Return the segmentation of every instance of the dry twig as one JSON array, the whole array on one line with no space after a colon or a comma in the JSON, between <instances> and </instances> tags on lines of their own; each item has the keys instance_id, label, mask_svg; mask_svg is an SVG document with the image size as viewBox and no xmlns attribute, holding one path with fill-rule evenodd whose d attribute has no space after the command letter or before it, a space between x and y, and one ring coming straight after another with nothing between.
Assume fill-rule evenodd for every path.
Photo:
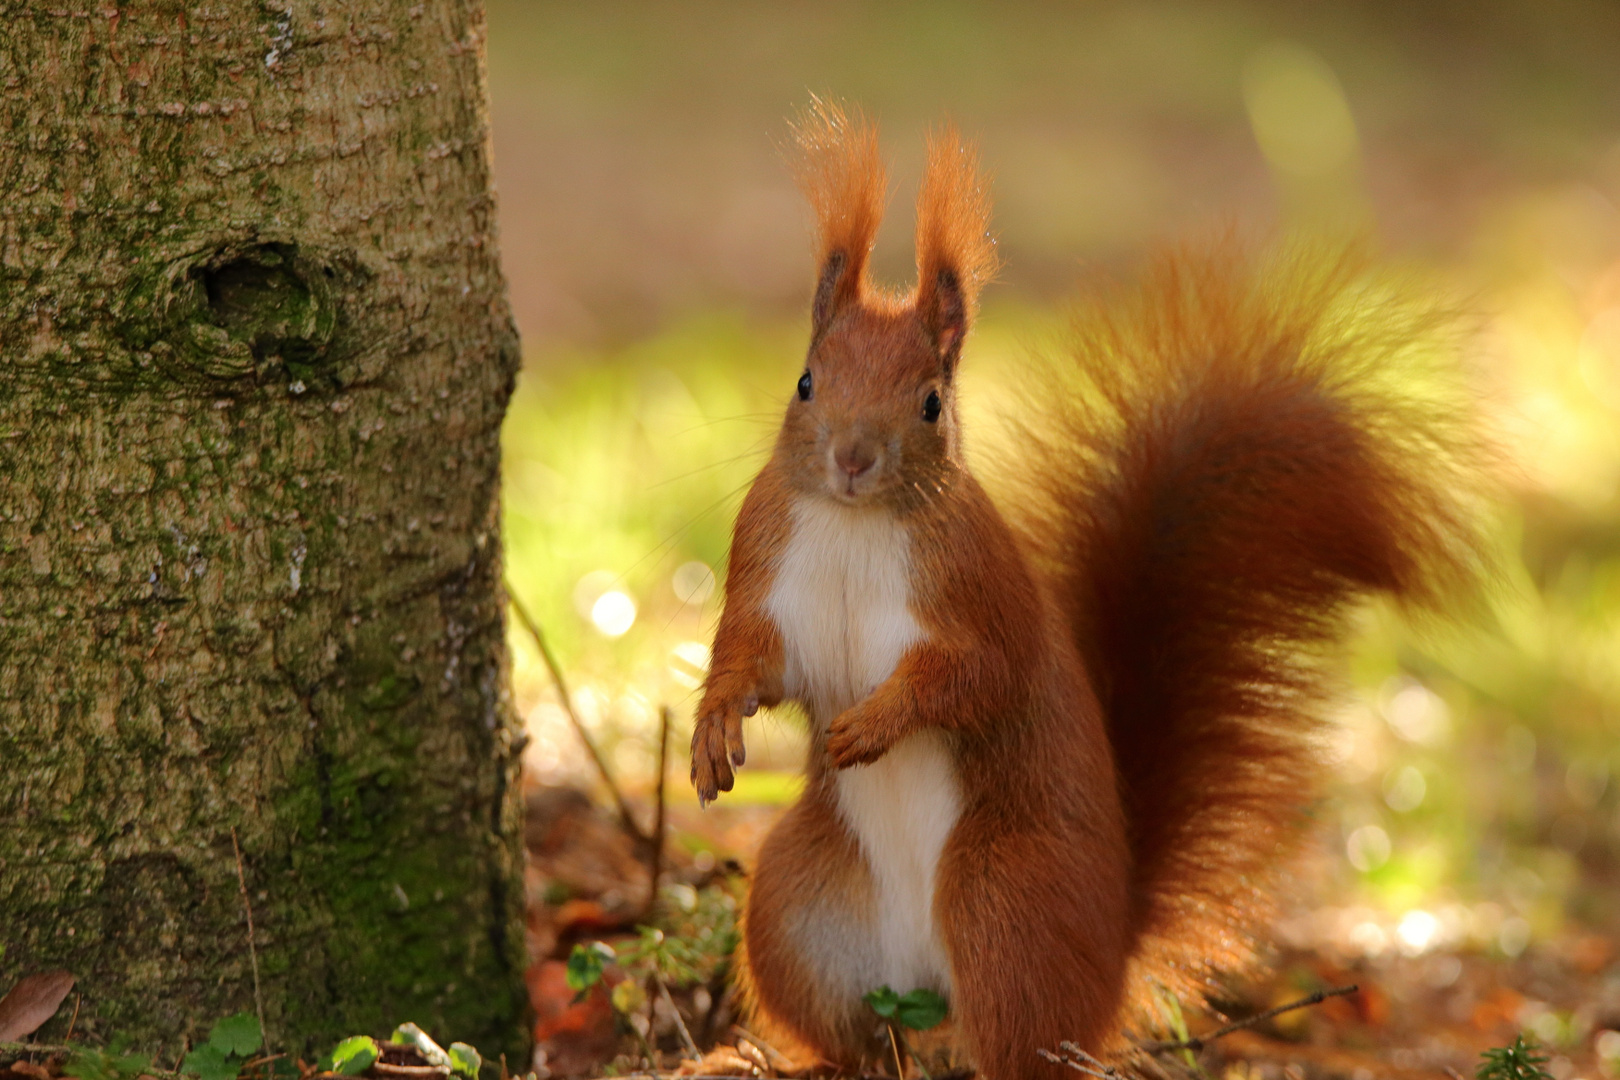
<instances>
[{"instance_id":1,"label":"dry twig","mask_svg":"<svg viewBox=\"0 0 1620 1080\"><path fill-rule=\"evenodd\" d=\"M890 1022L886 1024L896 1065L897 1072L896 1074L897 1080L905 1080L905 1071L903 1062L900 1052L894 1023Z\"/></svg>"},{"instance_id":2,"label":"dry twig","mask_svg":"<svg viewBox=\"0 0 1620 1080\"><path fill-rule=\"evenodd\" d=\"M566 714L613 798L624 828L637 842L646 843L650 841L637 824L627 801L612 775L604 758L575 710L562 670L538 623L534 620L507 581L506 590L509 604L535 642L552 677Z\"/></svg>"},{"instance_id":3,"label":"dry twig","mask_svg":"<svg viewBox=\"0 0 1620 1080\"><path fill-rule=\"evenodd\" d=\"M1037 1053L1050 1062L1064 1065L1070 1068L1101 1080L1119 1080L1122 1075L1116 1067L1106 1064L1080 1048L1073 1042L1066 1041L1060 1044L1060 1049L1070 1056L1066 1057L1056 1054L1044 1049L1038 1049Z\"/></svg>"},{"instance_id":4,"label":"dry twig","mask_svg":"<svg viewBox=\"0 0 1620 1080\"><path fill-rule=\"evenodd\" d=\"M0 1053L8 1054L47 1053L66 1053L75 1051L82 1048L69 1045L57 1044L40 1044L18 1041L0 1040Z\"/></svg>"},{"instance_id":5,"label":"dry twig","mask_svg":"<svg viewBox=\"0 0 1620 1080\"><path fill-rule=\"evenodd\" d=\"M662 870L666 825L666 779L668 746L671 723L671 709L666 705L660 709L661 728L656 789L656 815L649 856L649 889L645 907L647 913L651 913L657 901Z\"/></svg>"},{"instance_id":6,"label":"dry twig","mask_svg":"<svg viewBox=\"0 0 1620 1080\"><path fill-rule=\"evenodd\" d=\"M1359 991L1358 983L1322 990L1301 999L1225 1025L1206 1035L1189 1039L1139 1044L1141 1049L1149 1054L1184 1050L1200 1051L1211 1042L1235 1031L1250 1027L1291 1011L1319 1004L1329 998L1349 995Z\"/></svg>"},{"instance_id":7,"label":"dry twig","mask_svg":"<svg viewBox=\"0 0 1620 1080\"><path fill-rule=\"evenodd\" d=\"M693 1039L661 976L654 970L652 978L666 1006L670 1011L680 1038L690 1060L701 1060L702 1056Z\"/></svg>"}]
</instances>

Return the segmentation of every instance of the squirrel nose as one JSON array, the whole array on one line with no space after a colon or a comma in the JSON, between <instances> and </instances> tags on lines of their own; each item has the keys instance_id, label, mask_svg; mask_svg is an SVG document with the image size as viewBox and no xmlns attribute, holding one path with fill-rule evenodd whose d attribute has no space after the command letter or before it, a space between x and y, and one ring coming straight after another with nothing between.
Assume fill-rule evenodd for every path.
<instances>
[{"instance_id":1,"label":"squirrel nose","mask_svg":"<svg viewBox=\"0 0 1620 1080\"><path fill-rule=\"evenodd\" d=\"M872 448L862 440L837 447L834 454L835 462L852 480L870 469L875 461L875 454Z\"/></svg>"}]
</instances>

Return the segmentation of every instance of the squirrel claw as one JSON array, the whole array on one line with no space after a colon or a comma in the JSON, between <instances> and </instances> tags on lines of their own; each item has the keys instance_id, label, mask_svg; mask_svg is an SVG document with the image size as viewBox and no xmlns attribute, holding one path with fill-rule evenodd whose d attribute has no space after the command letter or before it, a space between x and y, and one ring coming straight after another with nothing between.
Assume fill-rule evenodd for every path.
<instances>
[{"instance_id":1,"label":"squirrel claw","mask_svg":"<svg viewBox=\"0 0 1620 1080\"><path fill-rule=\"evenodd\" d=\"M876 741L858 734L853 725L834 724L828 735L826 748L835 768L843 769L872 763L881 757L888 747L879 745Z\"/></svg>"},{"instance_id":2,"label":"squirrel claw","mask_svg":"<svg viewBox=\"0 0 1620 1080\"><path fill-rule=\"evenodd\" d=\"M705 807L717 798L718 793L733 790L735 777L734 770L744 764L746 753L742 732L742 716L737 708L724 711L701 713L694 728L692 743L691 781L699 797L700 805Z\"/></svg>"}]
</instances>

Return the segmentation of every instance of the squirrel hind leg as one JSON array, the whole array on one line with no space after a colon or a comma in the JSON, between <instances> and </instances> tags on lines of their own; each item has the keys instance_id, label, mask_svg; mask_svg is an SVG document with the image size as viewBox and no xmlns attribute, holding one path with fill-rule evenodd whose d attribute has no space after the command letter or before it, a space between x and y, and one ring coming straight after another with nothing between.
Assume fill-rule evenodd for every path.
<instances>
[{"instance_id":1,"label":"squirrel hind leg","mask_svg":"<svg viewBox=\"0 0 1620 1080\"><path fill-rule=\"evenodd\" d=\"M1102 1056L1116 1048L1130 935L1130 904L1122 854L1096 832L1065 837L1033 827L1012 838L986 836L978 843L967 828L948 850L950 887L940 891L938 903L953 968L952 1015L960 1029L959 1038L980 1075L998 1080L1051 1080L1072 1074L1040 1057L1039 1049L1056 1053L1065 1041Z\"/></svg>"},{"instance_id":2,"label":"squirrel hind leg","mask_svg":"<svg viewBox=\"0 0 1620 1080\"><path fill-rule=\"evenodd\" d=\"M770 831L757 857L742 918L742 938L734 961L743 1012L752 1029L785 1056L808 1067L821 1060L853 1071L883 1050L875 1039L878 1023L861 996L876 987L876 935L870 875L858 847L824 790L813 786Z\"/></svg>"}]
</instances>

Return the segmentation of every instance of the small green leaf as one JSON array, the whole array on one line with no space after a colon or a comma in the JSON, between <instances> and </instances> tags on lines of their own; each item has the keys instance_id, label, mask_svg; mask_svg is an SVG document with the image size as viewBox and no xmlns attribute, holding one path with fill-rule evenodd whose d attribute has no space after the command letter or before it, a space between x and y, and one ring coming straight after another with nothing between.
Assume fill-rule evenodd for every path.
<instances>
[{"instance_id":1,"label":"small green leaf","mask_svg":"<svg viewBox=\"0 0 1620 1080\"><path fill-rule=\"evenodd\" d=\"M79 1080L121 1080L125 1076L134 1076L144 1069L150 1069L149 1060L133 1055L123 1056L120 1050L129 1043L127 1039L115 1038L113 1043L121 1049L113 1053L94 1049L76 1052L70 1055L63 1069L64 1074Z\"/></svg>"},{"instance_id":2,"label":"small green leaf","mask_svg":"<svg viewBox=\"0 0 1620 1080\"><path fill-rule=\"evenodd\" d=\"M245 1059L259 1049L262 1043L262 1032L257 1018L252 1014L244 1012L223 1019L214 1025L209 1035L209 1045L225 1054L232 1054Z\"/></svg>"},{"instance_id":3,"label":"small green leaf","mask_svg":"<svg viewBox=\"0 0 1620 1080\"><path fill-rule=\"evenodd\" d=\"M899 995L886 984L864 995L863 999L876 1014L886 1019L894 1018L901 1000Z\"/></svg>"},{"instance_id":4,"label":"small green leaf","mask_svg":"<svg viewBox=\"0 0 1620 1080\"><path fill-rule=\"evenodd\" d=\"M943 1021L947 1012L947 1003L942 996L931 990L920 988L909 991L898 999L894 1017L901 1025L911 1030L924 1031L935 1027Z\"/></svg>"},{"instance_id":5,"label":"small green leaf","mask_svg":"<svg viewBox=\"0 0 1620 1080\"><path fill-rule=\"evenodd\" d=\"M610 999L615 1010L622 1015L629 1016L640 1012L647 1002L647 995L641 984L636 979L626 979L613 988Z\"/></svg>"},{"instance_id":6,"label":"small green leaf","mask_svg":"<svg viewBox=\"0 0 1620 1080\"><path fill-rule=\"evenodd\" d=\"M587 990L600 981L605 963L612 963L616 958L612 948L604 943L599 941L575 945L568 959L565 977L568 987L578 993Z\"/></svg>"},{"instance_id":7,"label":"small green leaf","mask_svg":"<svg viewBox=\"0 0 1620 1080\"><path fill-rule=\"evenodd\" d=\"M240 1070L240 1061L210 1042L194 1047L184 1058L181 1071L195 1076L202 1080L234 1080Z\"/></svg>"},{"instance_id":8,"label":"small green leaf","mask_svg":"<svg viewBox=\"0 0 1620 1080\"><path fill-rule=\"evenodd\" d=\"M468 1044L460 1042L453 1042L448 1051L453 1071L473 1079L477 1076L482 1064L482 1058L478 1051Z\"/></svg>"},{"instance_id":9,"label":"small green leaf","mask_svg":"<svg viewBox=\"0 0 1620 1080\"><path fill-rule=\"evenodd\" d=\"M380 1052L375 1040L369 1036L355 1036L342 1041L332 1051L328 1058L330 1070L344 1075L353 1076L363 1072L378 1060Z\"/></svg>"}]
</instances>

